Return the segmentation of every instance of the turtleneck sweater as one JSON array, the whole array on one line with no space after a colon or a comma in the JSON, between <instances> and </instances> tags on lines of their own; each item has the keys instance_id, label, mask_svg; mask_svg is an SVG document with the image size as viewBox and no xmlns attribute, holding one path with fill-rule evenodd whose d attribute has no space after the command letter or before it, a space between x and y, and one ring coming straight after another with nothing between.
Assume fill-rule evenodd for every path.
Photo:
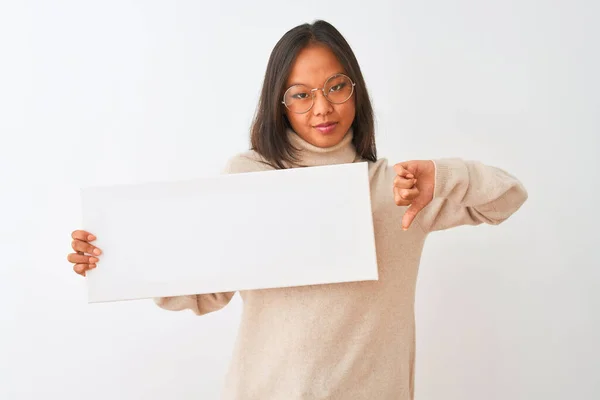
<instances>
[{"instance_id":1,"label":"turtleneck sweater","mask_svg":"<svg viewBox=\"0 0 600 400\"><path fill-rule=\"evenodd\" d=\"M335 146L327 148L321 148L309 143L303 139L293 131L288 129L287 134L290 145L297 150L298 163L287 166L292 168L302 166L310 167L349 163L360 161L357 155L356 149L353 144L353 132L351 128L341 141Z\"/></svg>"},{"instance_id":2,"label":"turtleneck sweater","mask_svg":"<svg viewBox=\"0 0 600 400\"><path fill-rule=\"evenodd\" d=\"M518 180L503 170L474 161L452 158L435 160L435 188L433 201L421 211L407 231L402 230L401 219L407 207L395 206L392 187L395 176L393 165L384 159L369 163L369 178L379 277L377 281L350 282L257 290L241 291L243 306L239 330L222 394L223 400L414 400L415 342L415 320L414 309L417 275L423 246L429 233L463 225L500 224L520 208L527 198L527 192ZM292 131L288 131L290 143L298 150L298 162L288 168L317 166L365 161L358 154L352 142L353 132L349 131L340 144L330 148L317 148ZM216 311L227 305L235 292L156 298L157 306L174 311L189 309L199 316ZM224 173L260 172L272 169L256 151L248 151L229 159Z\"/></svg>"}]
</instances>

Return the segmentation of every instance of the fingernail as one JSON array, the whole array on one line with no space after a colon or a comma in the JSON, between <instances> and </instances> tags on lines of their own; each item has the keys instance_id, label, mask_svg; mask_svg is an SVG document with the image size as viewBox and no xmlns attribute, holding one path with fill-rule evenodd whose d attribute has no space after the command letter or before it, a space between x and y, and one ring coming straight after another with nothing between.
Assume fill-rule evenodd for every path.
<instances>
[{"instance_id":1,"label":"fingernail","mask_svg":"<svg viewBox=\"0 0 600 400\"><path fill-rule=\"evenodd\" d=\"M101 252L100 250L96 248L95 250L94 248L93 254L98 255L102 254L101 253Z\"/></svg>"},{"instance_id":2,"label":"fingernail","mask_svg":"<svg viewBox=\"0 0 600 400\"><path fill-rule=\"evenodd\" d=\"M409 229L407 227L403 226L402 229L403 231L407 231Z\"/></svg>"},{"instance_id":3,"label":"fingernail","mask_svg":"<svg viewBox=\"0 0 600 400\"><path fill-rule=\"evenodd\" d=\"M89 259L89 263L92 264L94 264L98 262L99 260L98 258L92 257Z\"/></svg>"},{"instance_id":4,"label":"fingernail","mask_svg":"<svg viewBox=\"0 0 600 400\"><path fill-rule=\"evenodd\" d=\"M96 268L96 264L90 264L89 269L93 269Z\"/></svg>"},{"instance_id":5,"label":"fingernail","mask_svg":"<svg viewBox=\"0 0 600 400\"><path fill-rule=\"evenodd\" d=\"M93 235L89 235L88 237L88 241L92 241L96 239L97 238Z\"/></svg>"}]
</instances>

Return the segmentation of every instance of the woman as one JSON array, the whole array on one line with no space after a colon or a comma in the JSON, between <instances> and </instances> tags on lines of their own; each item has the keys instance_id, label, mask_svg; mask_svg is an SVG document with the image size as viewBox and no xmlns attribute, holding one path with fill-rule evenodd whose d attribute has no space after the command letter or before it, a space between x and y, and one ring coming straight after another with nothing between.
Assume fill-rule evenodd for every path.
<instances>
[{"instance_id":1,"label":"woman","mask_svg":"<svg viewBox=\"0 0 600 400\"><path fill-rule=\"evenodd\" d=\"M225 399L379 399L412 399L414 387L415 332L414 309L416 279L422 249L428 233L461 225L498 224L510 217L527 200L527 193L519 181L502 170L476 162L457 159L407 161L389 167L385 159L377 160L372 108L359 65L349 45L334 27L323 21L298 26L286 33L276 45L269 60L257 114L251 130L252 150L231 159L226 168L226 173L236 173L367 161L369 165L371 195L380 280L373 281L246 291L240 293L244 301L240 329L224 392ZM219 310L230 302L234 292L155 299L158 306L168 310L190 310L199 315ZM68 255L76 272L83 275L97 264L101 252L90 243L96 238L87 232L74 231L73 249L78 253Z\"/></svg>"}]
</instances>

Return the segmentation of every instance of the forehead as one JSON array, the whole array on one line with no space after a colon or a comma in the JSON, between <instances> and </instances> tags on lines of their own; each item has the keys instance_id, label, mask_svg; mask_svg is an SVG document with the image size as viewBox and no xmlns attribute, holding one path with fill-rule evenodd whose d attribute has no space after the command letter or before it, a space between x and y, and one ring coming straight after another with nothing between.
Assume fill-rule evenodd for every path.
<instances>
[{"instance_id":1,"label":"forehead","mask_svg":"<svg viewBox=\"0 0 600 400\"><path fill-rule=\"evenodd\" d=\"M345 73L344 69L339 61L332 51L326 45L310 45L299 52L291 69L287 82L288 86L295 84L303 84L315 87L322 85L326 79L335 74L340 73Z\"/></svg>"}]
</instances>

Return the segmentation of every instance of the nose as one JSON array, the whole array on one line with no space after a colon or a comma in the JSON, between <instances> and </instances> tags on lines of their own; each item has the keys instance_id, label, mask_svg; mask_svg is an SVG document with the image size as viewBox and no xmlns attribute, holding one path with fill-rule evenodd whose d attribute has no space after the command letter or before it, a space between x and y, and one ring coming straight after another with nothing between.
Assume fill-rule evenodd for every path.
<instances>
[{"instance_id":1,"label":"nose","mask_svg":"<svg viewBox=\"0 0 600 400\"><path fill-rule=\"evenodd\" d=\"M326 115L332 112L333 110L332 104L328 101L321 90L315 90L313 93L313 100L314 102L312 110L314 115L317 116L322 115Z\"/></svg>"}]
</instances>

